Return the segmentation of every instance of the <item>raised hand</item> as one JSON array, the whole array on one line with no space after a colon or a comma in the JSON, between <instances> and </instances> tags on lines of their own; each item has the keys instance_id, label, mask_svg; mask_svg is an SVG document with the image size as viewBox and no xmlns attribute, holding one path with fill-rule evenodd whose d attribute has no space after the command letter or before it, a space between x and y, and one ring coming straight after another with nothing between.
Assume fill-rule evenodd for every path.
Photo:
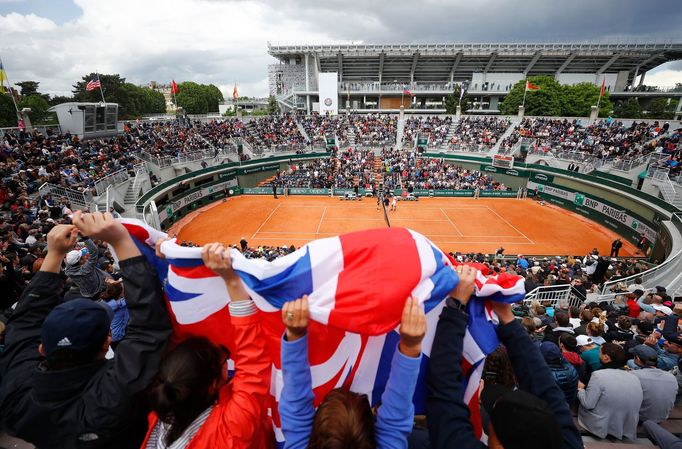
<instances>
[{"instance_id":1,"label":"raised hand","mask_svg":"<svg viewBox=\"0 0 682 449\"><path fill-rule=\"evenodd\" d=\"M450 292L449 296L458 300L463 304L467 304L474 292L474 289L477 270L469 265L460 265L455 268L459 278L459 281L456 287Z\"/></svg>"},{"instance_id":2,"label":"raised hand","mask_svg":"<svg viewBox=\"0 0 682 449\"><path fill-rule=\"evenodd\" d=\"M102 240L114 246L121 241L130 238L130 237L124 226L118 221L108 212L103 214L99 212L89 213L84 213L80 210L73 213L72 222L79 230L82 234L92 238Z\"/></svg>"},{"instance_id":3,"label":"raised hand","mask_svg":"<svg viewBox=\"0 0 682 449\"><path fill-rule=\"evenodd\" d=\"M224 278L231 277L234 273L231 257L225 246L219 243L212 243L203 246L201 255L205 265L217 274Z\"/></svg>"},{"instance_id":4,"label":"raised hand","mask_svg":"<svg viewBox=\"0 0 682 449\"><path fill-rule=\"evenodd\" d=\"M286 328L287 340L291 342L300 339L306 334L309 323L308 295L302 296L304 297L285 303L282 309L282 318Z\"/></svg>"},{"instance_id":5,"label":"raised hand","mask_svg":"<svg viewBox=\"0 0 682 449\"><path fill-rule=\"evenodd\" d=\"M400 328L400 340L399 349L402 354L411 357L418 357L421 352L421 344L426 332L427 327L425 314L422 307L416 299L409 297L406 302L403 310Z\"/></svg>"},{"instance_id":6,"label":"raised hand","mask_svg":"<svg viewBox=\"0 0 682 449\"><path fill-rule=\"evenodd\" d=\"M57 225L51 229L47 236L48 251L62 256L72 250L76 242L78 234L78 229L72 225Z\"/></svg>"}]
</instances>

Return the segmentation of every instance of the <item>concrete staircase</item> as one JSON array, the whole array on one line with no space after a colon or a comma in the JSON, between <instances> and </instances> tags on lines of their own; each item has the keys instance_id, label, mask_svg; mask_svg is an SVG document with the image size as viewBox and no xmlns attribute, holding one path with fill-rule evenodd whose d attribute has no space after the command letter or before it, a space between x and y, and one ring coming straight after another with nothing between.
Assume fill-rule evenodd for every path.
<instances>
[{"instance_id":1,"label":"concrete staircase","mask_svg":"<svg viewBox=\"0 0 682 449\"><path fill-rule=\"evenodd\" d=\"M301 123L297 120L296 119L296 124L300 134L301 134L306 141L310 142L311 140L309 136Z\"/></svg>"},{"instance_id":2,"label":"concrete staircase","mask_svg":"<svg viewBox=\"0 0 682 449\"><path fill-rule=\"evenodd\" d=\"M458 125L459 124L459 120L454 117L453 118L453 119L450 126L448 130L448 132L444 140L446 149L449 144L449 143L454 136Z\"/></svg>"},{"instance_id":3,"label":"concrete staircase","mask_svg":"<svg viewBox=\"0 0 682 449\"><path fill-rule=\"evenodd\" d=\"M375 156L374 161L374 178L377 184L377 185L382 184L383 184L384 178L384 171L383 162L380 156Z\"/></svg>"},{"instance_id":4,"label":"concrete staircase","mask_svg":"<svg viewBox=\"0 0 682 449\"><path fill-rule=\"evenodd\" d=\"M516 116L511 122L508 128L498 139L495 145L490 149L490 154L497 154L501 145L502 141L511 135L514 131L516 126L520 123L520 119Z\"/></svg>"},{"instance_id":5,"label":"concrete staircase","mask_svg":"<svg viewBox=\"0 0 682 449\"><path fill-rule=\"evenodd\" d=\"M403 144L404 126L405 128L406 117L405 119L404 115L402 119L398 118L398 121L396 131L396 141L395 148L398 150L402 149Z\"/></svg>"},{"instance_id":6,"label":"concrete staircase","mask_svg":"<svg viewBox=\"0 0 682 449\"><path fill-rule=\"evenodd\" d=\"M348 146L354 149L356 148L356 136L355 131L353 127L349 126L347 134L348 136Z\"/></svg>"}]
</instances>

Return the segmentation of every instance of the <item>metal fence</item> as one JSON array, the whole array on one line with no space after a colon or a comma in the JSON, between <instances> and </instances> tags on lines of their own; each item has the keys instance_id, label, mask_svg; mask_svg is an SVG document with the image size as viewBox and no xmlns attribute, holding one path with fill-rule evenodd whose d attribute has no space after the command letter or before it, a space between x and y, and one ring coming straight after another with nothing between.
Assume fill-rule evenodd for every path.
<instances>
[{"instance_id":1,"label":"metal fence","mask_svg":"<svg viewBox=\"0 0 682 449\"><path fill-rule=\"evenodd\" d=\"M95 182L94 186L97 196L105 194L108 186L112 185L116 186L130 179L127 168L123 168L102 178Z\"/></svg>"},{"instance_id":2,"label":"metal fence","mask_svg":"<svg viewBox=\"0 0 682 449\"><path fill-rule=\"evenodd\" d=\"M682 260L682 250L678 250L675 254L670 255L664 262L650 269L638 274L623 278L605 282L602 288L599 299L612 297L615 296L614 290L618 283L630 284L634 282L636 278L641 278L641 283L646 289L653 288L670 275L676 276L681 272ZM671 218L672 222L682 234L682 213L674 213Z\"/></svg>"},{"instance_id":3,"label":"metal fence","mask_svg":"<svg viewBox=\"0 0 682 449\"><path fill-rule=\"evenodd\" d=\"M41 197L45 196L49 194L53 197L66 200L74 206L81 209L89 209L93 207L94 201L92 193L88 191L77 191L49 183L44 183L39 188L39 193Z\"/></svg>"},{"instance_id":4,"label":"metal fence","mask_svg":"<svg viewBox=\"0 0 682 449\"><path fill-rule=\"evenodd\" d=\"M561 286L542 286L538 287L527 294L524 300L524 304L529 305L534 301L538 301L543 304L548 304L552 306L565 308L573 306L579 306L587 299L579 297L570 285L563 285Z\"/></svg>"}]
</instances>

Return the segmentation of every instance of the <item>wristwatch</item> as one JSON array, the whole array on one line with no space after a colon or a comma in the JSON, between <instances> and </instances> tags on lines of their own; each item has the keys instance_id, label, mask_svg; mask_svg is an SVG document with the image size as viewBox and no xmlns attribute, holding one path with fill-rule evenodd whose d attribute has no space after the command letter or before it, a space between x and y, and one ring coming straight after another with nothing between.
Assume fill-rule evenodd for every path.
<instances>
[{"instance_id":1,"label":"wristwatch","mask_svg":"<svg viewBox=\"0 0 682 449\"><path fill-rule=\"evenodd\" d=\"M458 310L463 313L467 315L467 306L459 300L455 298L448 296L446 299L446 306L452 309Z\"/></svg>"}]
</instances>

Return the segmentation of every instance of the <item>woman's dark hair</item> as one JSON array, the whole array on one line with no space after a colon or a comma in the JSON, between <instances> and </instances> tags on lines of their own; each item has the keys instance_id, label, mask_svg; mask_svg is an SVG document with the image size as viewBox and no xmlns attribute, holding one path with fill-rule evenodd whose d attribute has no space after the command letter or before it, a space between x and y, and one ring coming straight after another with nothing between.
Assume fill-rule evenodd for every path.
<instances>
[{"instance_id":1,"label":"woman's dark hair","mask_svg":"<svg viewBox=\"0 0 682 449\"><path fill-rule=\"evenodd\" d=\"M165 356L161 363L159 371L149 394L151 407L157 414L161 421L171 425L165 437L165 445L169 445L182 435L185 429L206 409L216 401L219 393L219 385L223 377L223 366L229 355L228 351L211 343L208 339L196 337L186 340Z\"/></svg>"},{"instance_id":2,"label":"woman's dark hair","mask_svg":"<svg viewBox=\"0 0 682 449\"><path fill-rule=\"evenodd\" d=\"M318 408L315 415L307 449L344 449L348 448L363 449L376 449L374 419L371 407L366 396L338 388L328 393Z\"/></svg>"},{"instance_id":3,"label":"woman's dark hair","mask_svg":"<svg viewBox=\"0 0 682 449\"><path fill-rule=\"evenodd\" d=\"M123 292L123 288L122 283L117 282L107 284L105 291L100 295L100 299L104 300L115 299L119 299Z\"/></svg>"},{"instance_id":4,"label":"woman's dark hair","mask_svg":"<svg viewBox=\"0 0 682 449\"><path fill-rule=\"evenodd\" d=\"M486 385L496 384L504 386L511 390L515 387L517 383L515 378L514 371L504 346L498 346L498 348L487 356L484 363L484 368L482 377Z\"/></svg>"}]
</instances>

